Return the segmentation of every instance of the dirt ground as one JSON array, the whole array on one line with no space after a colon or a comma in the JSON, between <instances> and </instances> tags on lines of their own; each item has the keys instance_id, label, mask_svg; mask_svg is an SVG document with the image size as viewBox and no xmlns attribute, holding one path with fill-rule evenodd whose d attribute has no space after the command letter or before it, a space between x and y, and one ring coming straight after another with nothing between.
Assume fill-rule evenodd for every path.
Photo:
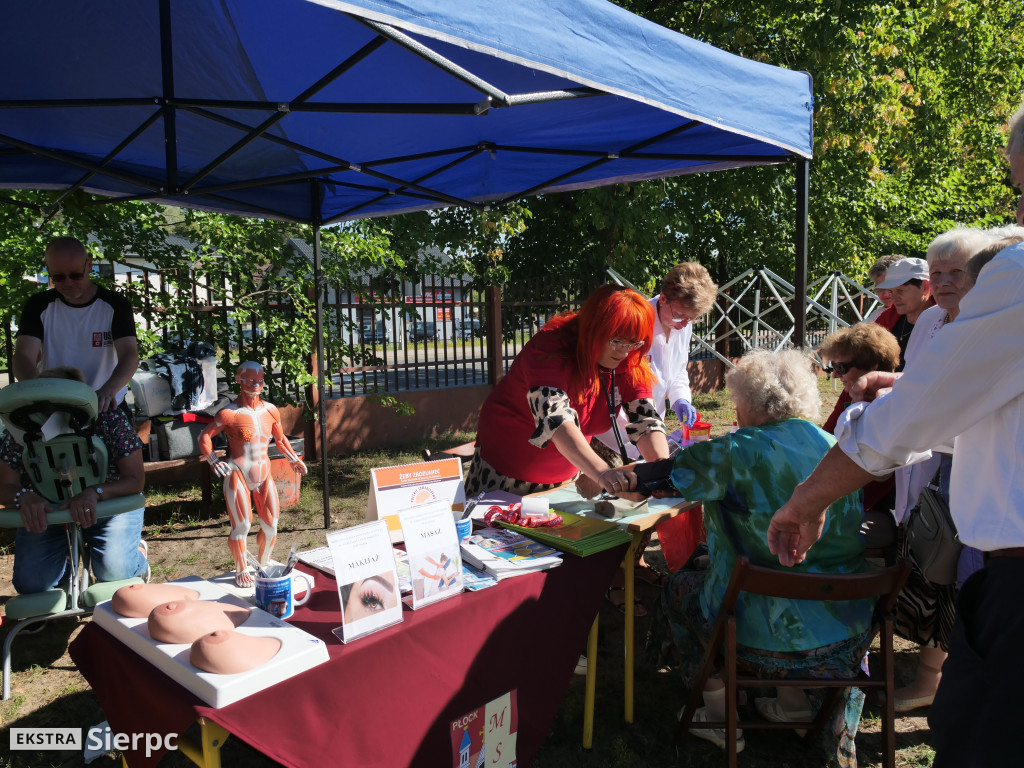
<instances>
[{"instance_id":1,"label":"dirt ground","mask_svg":"<svg viewBox=\"0 0 1024 768\"><path fill-rule=\"evenodd\" d=\"M594 747L589 753L579 746L585 678L574 677L536 767L567 768L574 766L719 766L722 755L715 747L699 741L678 758L670 745L675 713L685 696L680 682L659 674L639 656L636 674L636 722L630 726L622 721L622 614L606 600L601 617L596 733ZM18 637L15 642L11 701L0 703L0 742L6 747L9 738L3 733L10 727L90 726L105 719L84 678L78 673L65 648L89 618L52 621L38 635ZM231 564L227 546L227 519L216 503L207 509L200 501L172 498L147 510L147 535L154 581L168 581L191 575L210 577L226 571ZM813 768L829 764L789 733L757 733L750 738L740 765L763 767ZM898 766L928 766L933 761L925 709L909 717L897 717ZM322 515L297 509L283 512L276 553L286 554L294 541L303 549L325 542ZM861 768L880 765L880 723L877 709L866 707L858 740ZM1 749L0 766L82 765L80 754L11 752ZM233 738L224 749L224 765L260 766L272 764ZM917 659L914 648L901 642L897 647L897 686L910 680ZM13 556L8 545L0 555L0 604L12 597L11 580ZM638 581L638 593L648 608L654 604L659 588ZM652 566L665 570L656 538L646 556ZM162 766L191 765L182 755L172 752ZM642 643L650 618L637 619L638 648ZM120 765L111 755L93 762L94 767ZM9 625L0 626L0 639L6 637ZM249 547L255 550L254 532Z\"/></svg>"}]
</instances>

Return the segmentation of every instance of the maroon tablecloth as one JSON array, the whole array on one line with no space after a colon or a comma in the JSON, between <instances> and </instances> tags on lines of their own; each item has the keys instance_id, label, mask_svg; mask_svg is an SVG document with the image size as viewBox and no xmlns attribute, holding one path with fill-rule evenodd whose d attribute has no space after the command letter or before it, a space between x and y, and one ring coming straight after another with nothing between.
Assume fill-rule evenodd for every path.
<instances>
[{"instance_id":1,"label":"maroon tablecloth","mask_svg":"<svg viewBox=\"0 0 1024 768\"><path fill-rule=\"evenodd\" d=\"M115 733L182 733L199 717L204 715L279 763L303 768L327 762L365 768L420 766L431 768L452 764L450 722L515 688L518 707L517 753L521 767L529 764L541 746L561 702L605 590L625 551L625 545L581 559L566 554L561 566L546 572L509 579L482 591L465 593L416 611L404 610L402 623L345 645L330 632L341 623L336 582L319 572L313 596L293 617L292 624L327 642L331 660L315 668L223 708L213 710L94 623L85 627L70 647L71 656L92 687ZM135 768L155 765L163 755L127 752L128 764Z\"/></svg>"}]
</instances>

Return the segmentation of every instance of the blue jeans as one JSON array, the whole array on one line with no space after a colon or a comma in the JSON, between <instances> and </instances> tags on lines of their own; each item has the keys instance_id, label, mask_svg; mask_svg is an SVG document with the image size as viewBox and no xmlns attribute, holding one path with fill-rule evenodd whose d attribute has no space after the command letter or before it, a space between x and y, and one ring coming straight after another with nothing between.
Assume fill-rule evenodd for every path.
<instances>
[{"instance_id":1,"label":"blue jeans","mask_svg":"<svg viewBox=\"0 0 1024 768\"><path fill-rule=\"evenodd\" d=\"M81 532L89 550L93 573L98 581L113 581L144 575L148 563L138 548L141 541L144 507L100 520ZM51 525L42 533L31 533L20 527L16 533L13 585L19 594L41 592L56 587L66 576L69 549L67 534L63 525Z\"/></svg>"}]
</instances>

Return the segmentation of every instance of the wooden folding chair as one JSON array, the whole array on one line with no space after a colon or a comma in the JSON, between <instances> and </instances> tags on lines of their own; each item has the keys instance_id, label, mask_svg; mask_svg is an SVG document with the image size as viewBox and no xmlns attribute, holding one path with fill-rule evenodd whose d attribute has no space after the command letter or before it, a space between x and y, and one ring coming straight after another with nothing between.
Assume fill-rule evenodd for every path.
<instances>
[{"instance_id":1,"label":"wooden folding chair","mask_svg":"<svg viewBox=\"0 0 1024 768\"><path fill-rule=\"evenodd\" d=\"M700 674L694 685L680 719L676 735L677 748L682 744L694 724L693 717L701 702L704 686L722 658L721 670L725 685L726 721L700 722L697 727L725 729L728 767L735 768L737 764L736 730L778 730L807 729L806 740L813 741L829 721L838 702L842 687L885 690L885 709L882 725L885 768L895 768L893 635L895 603L911 569L903 559L885 569L847 575L813 574L753 566L747 558L740 558L736 563L719 612ZM878 597L870 637L865 642L865 648L880 634L879 659L873 659L874 673L869 677L859 670L854 677L846 679L767 679L741 674L737 667L737 623L735 607L739 593L744 592L783 598L823 601L843 601ZM828 688L820 710L812 721L779 723L762 720L739 720L737 709L738 689L770 687Z\"/></svg>"}]
</instances>

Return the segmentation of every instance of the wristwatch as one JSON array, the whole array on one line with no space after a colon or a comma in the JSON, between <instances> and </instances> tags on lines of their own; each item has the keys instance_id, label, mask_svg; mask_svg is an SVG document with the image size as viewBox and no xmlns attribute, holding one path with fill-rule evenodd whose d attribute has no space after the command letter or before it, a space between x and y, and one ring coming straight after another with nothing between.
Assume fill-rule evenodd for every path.
<instances>
[{"instance_id":1,"label":"wristwatch","mask_svg":"<svg viewBox=\"0 0 1024 768\"><path fill-rule=\"evenodd\" d=\"M97 496L98 501L102 501L103 497L103 493L104 493L102 485L98 485L93 488Z\"/></svg>"}]
</instances>

